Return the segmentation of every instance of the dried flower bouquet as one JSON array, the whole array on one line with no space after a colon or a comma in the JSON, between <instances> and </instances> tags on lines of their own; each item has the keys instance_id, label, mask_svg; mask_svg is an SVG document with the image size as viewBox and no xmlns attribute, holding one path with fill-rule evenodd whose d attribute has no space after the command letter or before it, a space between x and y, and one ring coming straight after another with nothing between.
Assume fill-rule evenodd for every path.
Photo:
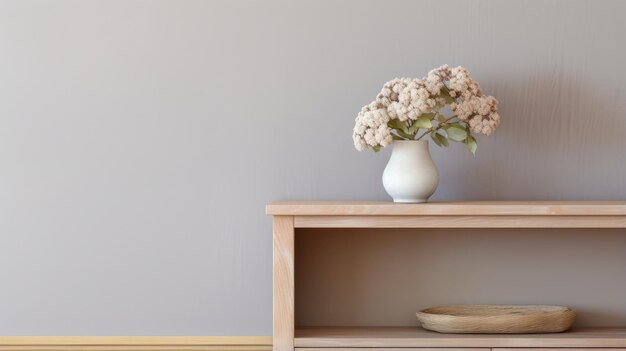
<instances>
[{"instance_id":1,"label":"dried flower bouquet","mask_svg":"<svg viewBox=\"0 0 626 351\"><path fill-rule=\"evenodd\" d=\"M477 147L476 139L472 136L472 132L490 135L500 123L500 117L497 112L498 101L492 96L483 95L478 83L471 78L468 70L460 66L452 68L445 65L429 72L427 77L418 79L408 78L396 78L386 83L374 101L368 105L364 106L356 118L353 133L354 146L360 151L371 148L375 151L390 144L394 140L420 140L428 135L438 146L449 146L449 140L463 143L473 154ZM449 103L453 115L448 117L439 111Z\"/></svg>"}]
</instances>

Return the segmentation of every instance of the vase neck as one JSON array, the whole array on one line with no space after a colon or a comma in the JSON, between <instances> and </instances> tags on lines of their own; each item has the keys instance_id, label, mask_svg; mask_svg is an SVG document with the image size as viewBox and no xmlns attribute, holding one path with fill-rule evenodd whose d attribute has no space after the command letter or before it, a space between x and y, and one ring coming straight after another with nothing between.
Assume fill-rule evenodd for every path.
<instances>
[{"instance_id":1,"label":"vase neck","mask_svg":"<svg viewBox=\"0 0 626 351\"><path fill-rule=\"evenodd\" d=\"M394 141L394 145L393 147L394 151L396 150L401 151L406 150L409 152L429 152L429 145L428 141L424 140L408 141L410 140L400 140L398 141Z\"/></svg>"}]
</instances>

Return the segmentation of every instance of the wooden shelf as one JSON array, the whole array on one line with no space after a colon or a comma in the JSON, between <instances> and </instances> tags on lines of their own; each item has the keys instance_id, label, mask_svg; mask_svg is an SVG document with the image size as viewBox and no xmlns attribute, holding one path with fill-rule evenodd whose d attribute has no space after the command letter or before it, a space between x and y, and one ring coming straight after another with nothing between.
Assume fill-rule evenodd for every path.
<instances>
[{"instance_id":1,"label":"wooden shelf","mask_svg":"<svg viewBox=\"0 0 626 351\"><path fill-rule=\"evenodd\" d=\"M293 227L298 228L626 228L626 201L487 201L465 202L436 202L420 204L397 204L390 202L303 201L289 201L267 204L266 213L276 216L288 216L293 218Z\"/></svg>"},{"instance_id":2,"label":"wooden shelf","mask_svg":"<svg viewBox=\"0 0 626 351\"><path fill-rule=\"evenodd\" d=\"M304 351L316 351L305 349L334 348L423 348L437 348L441 351L448 351L441 348L453 348L457 351L464 348L622 348L626 351L626 328L605 328L581 329L559 334L505 335L455 335L430 332L415 327L407 328L367 328L363 327L343 328L295 328L295 236L298 228L432 228L436 229L453 228L626 228L626 201L481 201L459 202L433 202L422 204L397 204L388 202L321 201L289 201L272 203L266 206L266 213L273 216L273 351L293 351L296 347ZM367 289L367 286L358 285L358 289ZM595 230L585 232L593 235Z\"/></svg>"},{"instance_id":3,"label":"wooden shelf","mask_svg":"<svg viewBox=\"0 0 626 351\"><path fill-rule=\"evenodd\" d=\"M626 328L581 328L563 333L539 334L443 334L429 331L416 327L305 327L295 329L294 347L299 348L345 348L350 347L375 348L428 348L432 347L443 348L549 348L553 347L566 348L609 348L626 346Z\"/></svg>"},{"instance_id":4,"label":"wooden shelf","mask_svg":"<svg viewBox=\"0 0 626 351\"><path fill-rule=\"evenodd\" d=\"M626 216L626 201L473 201L451 202L431 202L420 204L399 204L391 202L361 201L280 201L267 204L266 213L272 215L307 216L460 216L489 216L504 215L527 216L549 216L553 215L568 216L590 215L595 216L611 215L616 216Z\"/></svg>"}]
</instances>

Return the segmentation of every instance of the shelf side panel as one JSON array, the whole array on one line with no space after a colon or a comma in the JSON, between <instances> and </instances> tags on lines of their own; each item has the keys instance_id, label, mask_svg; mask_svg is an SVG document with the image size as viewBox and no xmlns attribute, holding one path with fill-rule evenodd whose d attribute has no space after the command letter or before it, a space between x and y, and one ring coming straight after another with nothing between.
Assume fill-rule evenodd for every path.
<instances>
[{"instance_id":1,"label":"shelf side panel","mask_svg":"<svg viewBox=\"0 0 626 351\"><path fill-rule=\"evenodd\" d=\"M295 327L294 304L294 229L292 216L274 216L273 221L273 351L293 351L294 347L294 331Z\"/></svg>"}]
</instances>

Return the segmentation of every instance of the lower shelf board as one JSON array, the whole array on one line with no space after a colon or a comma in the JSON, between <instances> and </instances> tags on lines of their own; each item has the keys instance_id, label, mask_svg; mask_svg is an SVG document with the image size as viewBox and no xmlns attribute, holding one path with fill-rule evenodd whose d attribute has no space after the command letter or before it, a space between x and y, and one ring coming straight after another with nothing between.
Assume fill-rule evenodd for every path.
<instances>
[{"instance_id":1,"label":"lower shelf board","mask_svg":"<svg viewBox=\"0 0 626 351\"><path fill-rule=\"evenodd\" d=\"M298 327L295 331L294 347L299 348L344 348L348 347L357 348L395 348L399 347L410 348L626 348L626 328L580 328L562 333L540 334L443 334L429 331L416 327Z\"/></svg>"}]
</instances>

